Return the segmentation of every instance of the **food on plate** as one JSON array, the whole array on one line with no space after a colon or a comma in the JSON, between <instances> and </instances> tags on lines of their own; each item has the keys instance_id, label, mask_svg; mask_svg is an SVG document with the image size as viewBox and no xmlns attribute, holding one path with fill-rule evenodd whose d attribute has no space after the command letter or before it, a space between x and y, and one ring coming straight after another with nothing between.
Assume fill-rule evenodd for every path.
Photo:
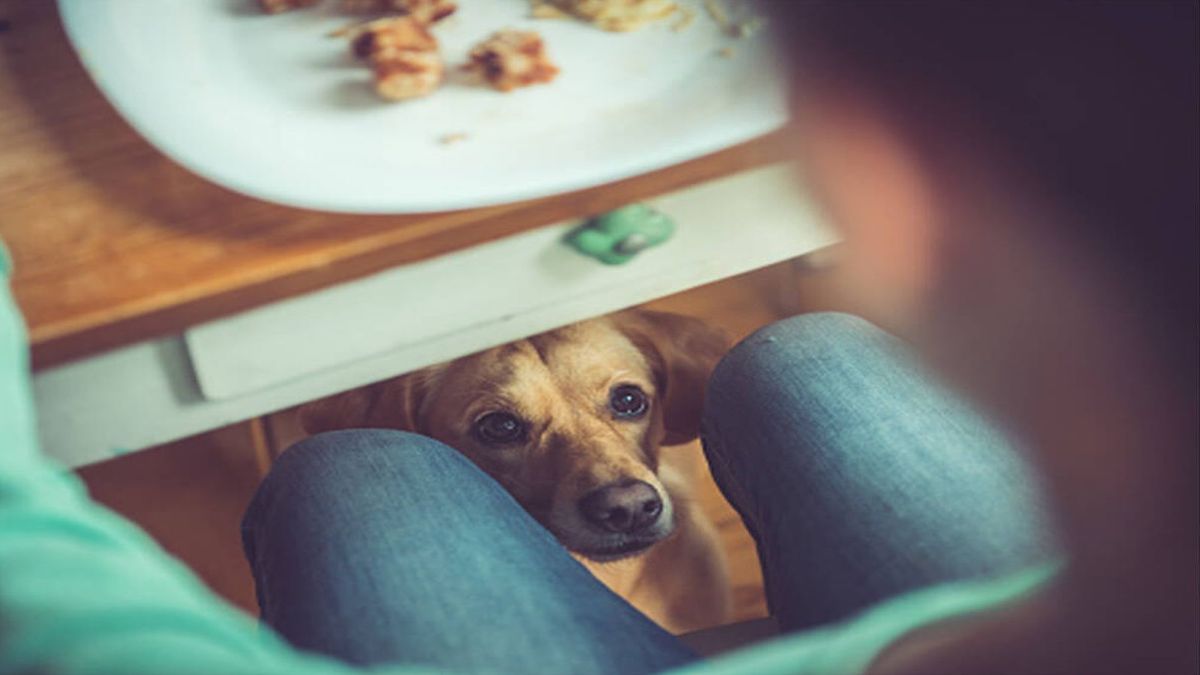
<instances>
[{"instance_id":1,"label":"food on plate","mask_svg":"<svg viewBox=\"0 0 1200 675\"><path fill-rule=\"evenodd\" d=\"M265 13L275 14L302 8L312 6L320 0L257 0L260 7Z\"/></svg>"},{"instance_id":2,"label":"food on plate","mask_svg":"<svg viewBox=\"0 0 1200 675\"><path fill-rule=\"evenodd\" d=\"M427 96L437 89L444 79L445 69L437 38L429 31L433 25L458 11L457 0L338 0L337 8L344 12L383 13L384 17L365 20L331 31L330 37L350 38L352 54L372 67L375 92L386 100L398 101ZM550 59L543 39L537 32L504 28L494 33L471 50L462 69L478 73L492 88L503 92L553 80L560 70ZM540 17L565 16L568 11L608 30L628 30L675 13L680 9L673 0L533 0L534 14ZM315 5L320 0L257 0L264 11L274 13ZM695 14L688 10L680 12L681 19L674 28L681 31Z\"/></svg>"},{"instance_id":3,"label":"food on plate","mask_svg":"<svg viewBox=\"0 0 1200 675\"><path fill-rule=\"evenodd\" d=\"M542 5L551 5L608 31L632 31L671 15L679 9L674 0L532 0L534 17L547 15L547 11L538 9Z\"/></svg>"},{"instance_id":4,"label":"food on plate","mask_svg":"<svg viewBox=\"0 0 1200 675\"><path fill-rule=\"evenodd\" d=\"M765 21L762 16L748 12L745 5L740 7L742 16L737 19L732 18L729 12L721 0L704 0L704 6L709 15L718 25L722 32L732 37L741 39L751 37L762 29L765 25Z\"/></svg>"},{"instance_id":5,"label":"food on plate","mask_svg":"<svg viewBox=\"0 0 1200 675\"><path fill-rule=\"evenodd\" d=\"M443 80L444 68L437 41L422 22L410 15L378 20L364 24L351 46L354 55L370 64L374 73L375 90L383 98L390 100L403 100L424 96L433 92Z\"/></svg>"},{"instance_id":6,"label":"food on plate","mask_svg":"<svg viewBox=\"0 0 1200 675\"><path fill-rule=\"evenodd\" d=\"M685 6L680 6L679 18L674 21L671 25L671 30L675 32L679 32L688 28L694 21L696 17L696 12L690 8Z\"/></svg>"},{"instance_id":7,"label":"food on plate","mask_svg":"<svg viewBox=\"0 0 1200 675\"><path fill-rule=\"evenodd\" d=\"M505 29L495 33L471 50L466 68L480 73L491 86L500 91L509 91L516 88L550 81L559 73L558 69L550 60L541 37L536 32Z\"/></svg>"},{"instance_id":8,"label":"food on plate","mask_svg":"<svg viewBox=\"0 0 1200 675\"><path fill-rule=\"evenodd\" d=\"M531 0L531 9L530 13L532 18L541 19L562 19L571 17L566 12L551 3L551 0Z\"/></svg>"},{"instance_id":9,"label":"food on plate","mask_svg":"<svg viewBox=\"0 0 1200 675\"><path fill-rule=\"evenodd\" d=\"M376 12L385 13L394 12L410 16L424 24L429 25L448 17L458 9L455 0L341 0L341 10L357 13L367 13Z\"/></svg>"}]
</instances>

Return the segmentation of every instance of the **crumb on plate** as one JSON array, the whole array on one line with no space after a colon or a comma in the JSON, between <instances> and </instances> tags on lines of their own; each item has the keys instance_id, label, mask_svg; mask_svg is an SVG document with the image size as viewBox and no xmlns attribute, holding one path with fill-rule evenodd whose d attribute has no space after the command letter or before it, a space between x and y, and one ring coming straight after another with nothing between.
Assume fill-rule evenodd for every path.
<instances>
[{"instance_id":1,"label":"crumb on plate","mask_svg":"<svg viewBox=\"0 0 1200 675\"><path fill-rule=\"evenodd\" d=\"M464 132L455 132L453 133L448 133L441 135L438 139L439 144L445 145L449 145L466 140L470 136Z\"/></svg>"},{"instance_id":2,"label":"crumb on plate","mask_svg":"<svg viewBox=\"0 0 1200 675\"><path fill-rule=\"evenodd\" d=\"M762 29L766 24L765 18L758 15L751 15L738 20L732 18L726 6L719 0L704 0L704 6L707 12L723 33L735 38L742 39L751 37ZM748 13L744 4L740 13L744 15Z\"/></svg>"},{"instance_id":3,"label":"crumb on plate","mask_svg":"<svg viewBox=\"0 0 1200 675\"><path fill-rule=\"evenodd\" d=\"M458 7L454 0L341 0L340 6L343 11L354 13L397 13L409 16L427 25L431 25L455 13Z\"/></svg>"},{"instance_id":4,"label":"crumb on plate","mask_svg":"<svg viewBox=\"0 0 1200 675\"><path fill-rule=\"evenodd\" d=\"M271 14L276 14L302 8L308 7L315 4L320 0L258 0L259 7L265 12Z\"/></svg>"},{"instance_id":5,"label":"crumb on plate","mask_svg":"<svg viewBox=\"0 0 1200 675\"><path fill-rule=\"evenodd\" d=\"M535 11L538 4L551 4L604 30L620 32L631 31L667 17L680 9L674 0L547 0L533 0Z\"/></svg>"},{"instance_id":6,"label":"crumb on plate","mask_svg":"<svg viewBox=\"0 0 1200 675\"><path fill-rule=\"evenodd\" d=\"M763 29L766 25L766 20L760 16L754 16L736 24L733 30L734 37L739 38L749 38Z\"/></svg>"},{"instance_id":7,"label":"crumb on plate","mask_svg":"<svg viewBox=\"0 0 1200 675\"><path fill-rule=\"evenodd\" d=\"M556 6L549 0L531 0L531 17L539 19L560 19L567 18L569 15L561 9Z\"/></svg>"},{"instance_id":8,"label":"crumb on plate","mask_svg":"<svg viewBox=\"0 0 1200 675\"><path fill-rule=\"evenodd\" d=\"M671 24L671 30L675 32L680 32L688 28L694 22L696 15L695 11L689 7L684 6L680 6L679 11L679 18Z\"/></svg>"},{"instance_id":9,"label":"crumb on plate","mask_svg":"<svg viewBox=\"0 0 1200 675\"><path fill-rule=\"evenodd\" d=\"M704 0L704 6L708 14L723 32L727 32L732 25L727 12L723 4L718 0Z\"/></svg>"}]
</instances>

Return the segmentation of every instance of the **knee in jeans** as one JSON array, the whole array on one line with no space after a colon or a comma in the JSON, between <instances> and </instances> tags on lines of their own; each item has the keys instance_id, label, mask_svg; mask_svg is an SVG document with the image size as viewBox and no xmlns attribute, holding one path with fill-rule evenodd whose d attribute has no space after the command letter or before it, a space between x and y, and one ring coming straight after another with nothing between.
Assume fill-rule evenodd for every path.
<instances>
[{"instance_id":1,"label":"knee in jeans","mask_svg":"<svg viewBox=\"0 0 1200 675\"><path fill-rule=\"evenodd\" d=\"M846 350L846 346L876 339L880 334L879 329L860 317L840 312L819 312L792 317L766 326L752 334L732 349L726 357L736 368L749 366L761 369L775 369L783 363L789 365L812 358L820 358Z\"/></svg>"},{"instance_id":2,"label":"knee in jeans","mask_svg":"<svg viewBox=\"0 0 1200 675\"><path fill-rule=\"evenodd\" d=\"M821 398L821 390L831 367L839 361L857 358L864 347L878 341L883 334L870 323L856 316L834 312L823 312L797 316L768 325L741 341L717 365L707 387L703 425L710 437L722 427L739 428L756 425L764 411L777 410L782 403Z\"/></svg>"},{"instance_id":3,"label":"knee in jeans","mask_svg":"<svg viewBox=\"0 0 1200 675\"><path fill-rule=\"evenodd\" d=\"M880 331L864 319L849 314L834 312L822 312L797 316L771 324L757 331L732 348L718 364L708 385L710 399L736 400L754 396L756 387L771 380L771 375L804 367L805 363L821 360L847 353L853 345L878 339Z\"/></svg>"},{"instance_id":4,"label":"knee in jeans","mask_svg":"<svg viewBox=\"0 0 1200 675\"><path fill-rule=\"evenodd\" d=\"M297 512L309 508L320 508L324 501L345 494L365 493L382 483L409 485L448 485L461 490L473 479L484 485L485 475L461 453L431 438L397 430L373 429L354 429L320 433L292 445L276 460L248 505L243 520L243 530L249 530L267 515L278 511Z\"/></svg>"},{"instance_id":5,"label":"knee in jeans","mask_svg":"<svg viewBox=\"0 0 1200 675\"><path fill-rule=\"evenodd\" d=\"M436 474L441 474L463 468L474 468L467 459L455 450L432 438L404 431L381 429L352 429L320 433L298 442L286 450L273 465L264 483L264 488L273 483L306 483L336 481L352 482L356 485L384 476L390 481L425 480Z\"/></svg>"}]
</instances>

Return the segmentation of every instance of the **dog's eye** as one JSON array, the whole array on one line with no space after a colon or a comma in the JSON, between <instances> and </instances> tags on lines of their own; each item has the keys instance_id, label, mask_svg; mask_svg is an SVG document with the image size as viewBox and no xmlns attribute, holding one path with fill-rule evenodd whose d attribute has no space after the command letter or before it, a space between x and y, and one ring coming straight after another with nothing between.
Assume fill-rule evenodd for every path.
<instances>
[{"instance_id":1,"label":"dog's eye","mask_svg":"<svg viewBox=\"0 0 1200 675\"><path fill-rule=\"evenodd\" d=\"M525 426L518 418L511 414L504 412L492 412L481 417L475 424L475 433L479 440L489 444L503 444L515 442L523 437L525 432Z\"/></svg>"},{"instance_id":2,"label":"dog's eye","mask_svg":"<svg viewBox=\"0 0 1200 675\"><path fill-rule=\"evenodd\" d=\"M645 393L638 386L626 384L615 387L610 394L609 406L617 417L629 419L641 417L647 411L649 403Z\"/></svg>"}]
</instances>

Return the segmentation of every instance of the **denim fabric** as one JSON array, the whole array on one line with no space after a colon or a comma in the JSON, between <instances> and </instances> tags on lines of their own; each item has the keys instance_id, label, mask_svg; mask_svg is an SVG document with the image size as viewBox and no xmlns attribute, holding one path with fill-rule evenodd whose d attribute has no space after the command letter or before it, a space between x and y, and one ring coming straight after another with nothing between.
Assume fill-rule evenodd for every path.
<instances>
[{"instance_id":1,"label":"denim fabric","mask_svg":"<svg viewBox=\"0 0 1200 675\"><path fill-rule=\"evenodd\" d=\"M802 629L842 619L886 598L932 584L1005 574L1050 558L1052 542L1031 471L1005 437L918 371L895 340L857 317L826 312L801 316L766 327L736 346L719 364L708 387L703 434L704 445L714 477L757 541L770 610L785 631Z\"/></svg>"},{"instance_id":2,"label":"denim fabric","mask_svg":"<svg viewBox=\"0 0 1200 675\"><path fill-rule=\"evenodd\" d=\"M763 559L771 608L787 630L840 619L878 600L928 584L1015 569L1038 559L1045 547L1029 476L1007 443L963 406L940 392L909 366L893 342L859 319L827 314L800 317L766 328L736 347L720 364L709 387L704 440L714 475L755 535ZM283 453L248 509L242 535L256 581L263 619L296 646L362 664L424 664L471 672L552 673L640 673L664 670L695 658L684 646L604 588L498 485L457 452L431 439L397 431L359 430L318 435Z\"/></svg>"},{"instance_id":3,"label":"denim fabric","mask_svg":"<svg viewBox=\"0 0 1200 675\"><path fill-rule=\"evenodd\" d=\"M256 582L263 620L295 646L359 664L421 664L468 672L543 673L649 673L690 662L692 652L601 584L495 482L457 451L426 437L388 429L321 433L283 452L249 506L243 525L243 540Z\"/></svg>"}]
</instances>

